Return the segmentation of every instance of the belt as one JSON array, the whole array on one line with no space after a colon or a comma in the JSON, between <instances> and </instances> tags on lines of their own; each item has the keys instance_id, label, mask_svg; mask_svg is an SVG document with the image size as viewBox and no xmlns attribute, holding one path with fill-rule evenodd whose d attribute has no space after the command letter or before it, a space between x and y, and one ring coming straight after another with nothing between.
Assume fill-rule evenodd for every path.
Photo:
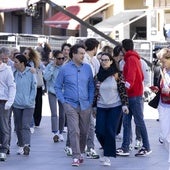
<instances>
[{"instance_id":1,"label":"belt","mask_svg":"<svg viewBox=\"0 0 170 170\"><path fill-rule=\"evenodd\" d=\"M0 103L4 103L8 101L6 100L0 100Z\"/></svg>"}]
</instances>

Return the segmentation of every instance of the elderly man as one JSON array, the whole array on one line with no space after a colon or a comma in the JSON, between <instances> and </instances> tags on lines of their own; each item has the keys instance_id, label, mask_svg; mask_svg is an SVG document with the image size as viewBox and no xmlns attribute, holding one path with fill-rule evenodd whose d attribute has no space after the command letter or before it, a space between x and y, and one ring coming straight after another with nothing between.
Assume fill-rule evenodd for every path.
<instances>
[{"instance_id":1,"label":"elderly man","mask_svg":"<svg viewBox=\"0 0 170 170\"><path fill-rule=\"evenodd\" d=\"M9 118L10 120L10 109L14 101L16 90L16 86L14 80L13 73L10 67L5 63L3 63L3 59L5 55L6 50L4 50L4 47L1 47L0 50L0 89L0 138L1 136L0 141L1 145L0 146L0 160L3 161L6 159L6 155L9 149L10 133Z\"/></svg>"},{"instance_id":2,"label":"elderly man","mask_svg":"<svg viewBox=\"0 0 170 170\"><path fill-rule=\"evenodd\" d=\"M10 66L13 72L16 70L14 66L14 60L13 62L10 58L11 53L9 49L6 47L1 47L2 53L3 53L2 58L3 63L5 63L9 66Z\"/></svg>"}]
</instances>

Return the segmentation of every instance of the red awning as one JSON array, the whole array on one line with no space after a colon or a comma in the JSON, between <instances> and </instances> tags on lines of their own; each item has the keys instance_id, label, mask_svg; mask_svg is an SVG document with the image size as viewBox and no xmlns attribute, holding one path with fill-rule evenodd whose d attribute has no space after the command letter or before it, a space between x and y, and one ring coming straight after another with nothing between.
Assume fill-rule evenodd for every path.
<instances>
[{"instance_id":1,"label":"red awning","mask_svg":"<svg viewBox=\"0 0 170 170\"><path fill-rule=\"evenodd\" d=\"M44 23L49 25L53 27L59 28L63 28L67 29L67 28L69 24L69 22L71 19L70 17L66 15L61 12L59 12L57 13L45 21ZM69 6L71 7L67 7L66 10L67 10L71 13L75 15L77 15L80 10L80 7L78 6Z\"/></svg>"},{"instance_id":2,"label":"red awning","mask_svg":"<svg viewBox=\"0 0 170 170\"><path fill-rule=\"evenodd\" d=\"M75 15L81 19L85 21L86 20L90 17L105 9L112 4L107 3L107 0L99 0L98 2L92 3L77 3L77 4L73 6L73 5L66 8L67 11ZM50 27L61 28L73 30L75 30L79 29L79 23L73 19L69 17L61 12L59 12L57 13L43 22Z\"/></svg>"}]
</instances>

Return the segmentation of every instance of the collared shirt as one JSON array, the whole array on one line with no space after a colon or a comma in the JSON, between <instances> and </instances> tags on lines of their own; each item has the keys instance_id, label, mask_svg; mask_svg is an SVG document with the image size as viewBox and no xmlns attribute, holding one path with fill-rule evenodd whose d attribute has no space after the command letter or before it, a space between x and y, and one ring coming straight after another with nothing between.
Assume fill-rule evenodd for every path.
<instances>
[{"instance_id":1,"label":"collared shirt","mask_svg":"<svg viewBox=\"0 0 170 170\"><path fill-rule=\"evenodd\" d=\"M85 53L83 62L89 64L92 70L93 76L93 77L98 73L100 66L100 64L97 58L93 57L92 58L87 54L89 53Z\"/></svg>"},{"instance_id":2,"label":"collared shirt","mask_svg":"<svg viewBox=\"0 0 170 170\"><path fill-rule=\"evenodd\" d=\"M57 98L62 102L60 103L67 103L71 105L72 105L72 107L76 108L80 106L81 109L84 110L88 108L92 105L94 96L94 82L92 73L91 69L89 65L84 63L78 67L78 66L75 65L73 61L71 61L66 64L62 66L57 77L55 84L55 89Z\"/></svg>"}]
</instances>

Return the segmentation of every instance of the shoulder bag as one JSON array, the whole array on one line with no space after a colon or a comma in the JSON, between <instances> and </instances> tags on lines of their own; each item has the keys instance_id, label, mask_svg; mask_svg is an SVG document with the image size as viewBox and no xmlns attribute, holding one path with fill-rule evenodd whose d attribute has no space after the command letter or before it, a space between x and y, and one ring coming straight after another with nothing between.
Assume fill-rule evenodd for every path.
<instances>
[{"instance_id":1,"label":"shoulder bag","mask_svg":"<svg viewBox=\"0 0 170 170\"><path fill-rule=\"evenodd\" d=\"M41 69L37 69L36 72L37 83L37 87L42 87L44 84L43 75Z\"/></svg>"}]
</instances>

